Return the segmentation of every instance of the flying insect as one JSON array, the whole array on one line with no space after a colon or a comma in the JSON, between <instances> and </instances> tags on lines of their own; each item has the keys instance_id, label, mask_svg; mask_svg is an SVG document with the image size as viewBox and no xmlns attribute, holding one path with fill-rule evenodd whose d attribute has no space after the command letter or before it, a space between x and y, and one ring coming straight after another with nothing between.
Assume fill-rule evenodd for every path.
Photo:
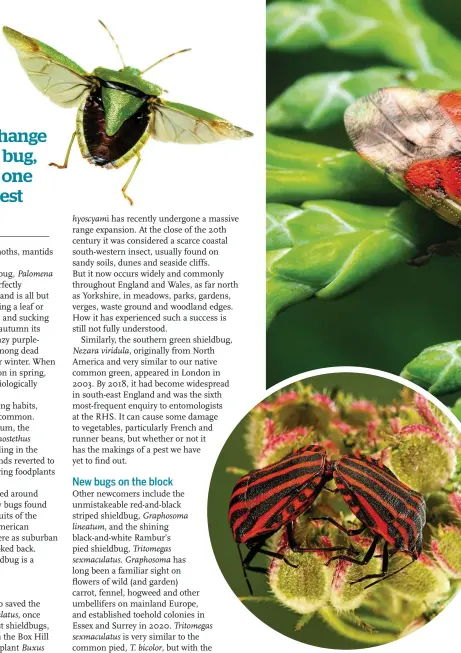
<instances>
[{"instance_id":1,"label":"flying insect","mask_svg":"<svg viewBox=\"0 0 461 653\"><path fill-rule=\"evenodd\" d=\"M141 160L140 152L150 137L157 141L187 144L204 144L230 139L240 139L252 136L251 132L246 131L215 115L187 105L164 100L161 96L165 91L158 86L144 79L143 75L161 62L187 50L181 50L161 59L142 71L125 64L118 45L107 27L99 21L108 32L115 44L122 63L120 71L97 66L91 74L87 72L72 60L39 40L24 35L8 27L3 27L3 33L8 41L16 50L20 63L35 87L57 105L65 108L78 107L76 129L72 135L63 164L49 164L62 169L67 168L72 146L76 137L82 156L92 164L107 169L118 168L134 158L135 164L122 190L124 197L132 204L132 200L126 193Z\"/></svg>"}]
</instances>

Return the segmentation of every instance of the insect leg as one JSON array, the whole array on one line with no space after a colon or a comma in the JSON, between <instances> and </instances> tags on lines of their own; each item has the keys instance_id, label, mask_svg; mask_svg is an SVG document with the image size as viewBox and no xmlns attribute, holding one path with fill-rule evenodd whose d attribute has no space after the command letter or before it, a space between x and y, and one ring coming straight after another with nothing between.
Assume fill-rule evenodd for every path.
<instances>
[{"instance_id":1,"label":"insect leg","mask_svg":"<svg viewBox=\"0 0 461 653\"><path fill-rule=\"evenodd\" d=\"M355 550L344 546L328 547L314 547L309 548L299 547L295 539L294 535L293 522L290 522L287 526L287 532L289 545L292 551L296 553L320 552L329 551L347 551L354 554Z\"/></svg>"},{"instance_id":2,"label":"insect leg","mask_svg":"<svg viewBox=\"0 0 461 653\"><path fill-rule=\"evenodd\" d=\"M68 167L68 163L72 146L76 136L76 131L73 132L75 133L73 133L68 147L63 165L60 165L56 163L49 163L49 166L53 166L58 168L59 169L65 169Z\"/></svg>"},{"instance_id":3,"label":"insect leg","mask_svg":"<svg viewBox=\"0 0 461 653\"><path fill-rule=\"evenodd\" d=\"M354 581L350 582L351 585L368 580L376 578L383 579L387 574L389 562L389 555L388 544L386 541L383 548L383 556L381 573L375 574L370 574L363 577Z\"/></svg>"},{"instance_id":4,"label":"insect leg","mask_svg":"<svg viewBox=\"0 0 461 653\"><path fill-rule=\"evenodd\" d=\"M242 561L243 566L246 567L248 566L260 550L261 547L263 546L264 542L259 542L249 548L249 551L245 557ZM239 553L240 551L240 546L239 548Z\"/></svg>"},{"instance_id":5,"label":"insect leg","mask_svg":"<svg viewBox=\"0 0 461 653\"><path fill-rule=\"evenodd\" d=\"M298 566L292 563L281 553L275 552L268 549L263 548L265 545L265 540L262 540L252 545L247 555L243 561L243 565L248 569L251 562L258 553L261 553L274 558L282 560L287 564L295 569Z\"/></svg>"},{"instance_id":6,"label":"insect leg","mask_svg":"<svg viewBox=\"0 0 461 653\"><path fill-rule=\"evenodd\" d=\"M256 548L255 552L250 551L247 555L242 561L244 572L245 574L245 570L249 570L255 572L266 574L267 573L267 569L263 567L255 567L249 564L258 552L260 552L260 548ZM240 554L240 547L239 552Z\"/></svg>"},{"instance_id":7,"label":"insect leg","mask_svg":"<svg viewBox=\"0 0 461 653\"><path fill-rule=\"evenodd\" d=\"M121 189L123 194L125 198L129 201L130 205L133 205L133 201L126 193L126 191L138 167L141 160L140 156L141 155L137 154L137 160L125 184Z\"/></svg>"},{"instance_id":8,"label":"insect leg","mask_svg":"<svg viewBox=\"0 0 461 653\"><path fill-rule=\"evenodd\" d=\"M449 240L444 242L431 245L428 247L426 253L418 257L416 257L407 261L408 264L415 267L420 267L428 264L435 255L442 256L449 256L460 257L461 255L459 242L455 240Z\"/></svg>"},{"instance_id":9,"label":"insect leg","mask_svg":"<svg viewBox=\"0 0 461 653\"><path fill-rule=\"evenodd\" d=\"M346 555L333 556L326 564L328 566L332 561L337 560L343 560L351 562L355 564L363 566L367 564L372 558L374 554L377 545L382 536L377 535L370 546L363 559L359 560Z\"/></svg>"},{"instance_id":10,"label":"insect leg","mask_svg":"<svg viewBox=\"0 0 461 653\"><path fill-rule=\"evenodd\" d=\"M385 576L365 587L365 589L366 589L383 581L395 575L407 567L415 562L415 560L413 560L408 563L392 573Z\"/></svg>"},{"instance_id":11,"label":"insect leg","mask_svg":"<svg viewBox=\"0 0 461 653\"><path fill-rule=\"evenodd\" d=\"M244 570L264 574L266 575L268 570L266 569L268 568L261 567L257 567L250 565L244 567Z\"/></svg>"},{"instance_id":12,"label":"insect leg","mask_svg":"<svg viewBox=\"0 0 461 653\"><path fill-rule=\"evenodd\" d=\"M333 525L344 533L350 536L359 534L363 532L366 528L366 526L363 526L357 529L347 529L343 526L330 517L310 517L309 520L314 521L327 521Z\"/></svg>"},{"instance_id":13,"label":"insect leg","mask_svg":"<svg viewBox=\"0 0 461 653\"><path fill-rule=\"evenodd\" d=\"M237 547L241 563L244 576L247 586L251 596L253 596L253 591L247 573L247 568L245 565L243 557L241 551L240 547L237 543Z\"/></svg>"},{"instance_id":14,"label":"insect leg","mask_svg":"<svg viewBox=\"0 0 461 653\"><path fill-rule=\"evenodd\" d=\"M283 560L286 564L293 568L297 568L299 566L298 565L291 563L283 554L276 552L260 548L259 552L274 558L277 559Z\"/></svg>"}]
</instances>

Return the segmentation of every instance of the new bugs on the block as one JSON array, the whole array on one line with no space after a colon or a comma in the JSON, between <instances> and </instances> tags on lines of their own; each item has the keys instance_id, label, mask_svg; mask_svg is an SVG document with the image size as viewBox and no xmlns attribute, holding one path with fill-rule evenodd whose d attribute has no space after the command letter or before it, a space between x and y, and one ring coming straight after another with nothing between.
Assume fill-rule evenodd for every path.
<instances>
[{"instance_id":1,"label":"new bugs on the block","mask_svg":"<svg viewBox=\"0 0 461 653\"><path fill-rule=\"evenodd\" d=\"M327 458L325 449L321 445L314 444L303 447L289 454L279 461L261 469L252 471L242 477L235 486L231 496L228 516L234 539L237 544L244 543L250 549L245 558L241 558L245 576L250 592L252 592L245 570L267 573L265 569L251 566L251 562L257 554L261 553L284 560L287 564L291 564L283 555L265 548L267 538L283 527L287 528L288 542L291 549L299 553L322 551L354 551L347 547L304 548L297 545L294 534L293 524L297 517L308 510L312 505L327 481L332 478L332 468ZM348 531L328 517L320 519L334 523L338 528L351 535L358 531Z\"/></svg>"},{"instance_id":2,"label":"new bugs on the block","mask_svg":"<svg viewBox=\"0 0 461 653\"><path fill-rule=\"evenodd\" d=\"M99 67L90 74L72 60L37 39L26 36L8 27L4 27L3 32L9 43L15 48L22 66L37 89L58 105L65 108L78 106L76 130L72 135L63 165L51 164L59 168L67 168L71 148L76 136L83 157L93 164L105 168L118 168L134 157L136 162L122 190L124 196L133 204L126 191L140 162L140 151L150 137L157 141L190 144L211 143L227 139L239 139L248 137L252 134L215 115L190 106L164 100L161 96L164 91L158 86L143 79L143 74L166 59L185 50L167 56L142 71L125 64L119 48L116 44L122 63L120 71Z\"/></svg>"},{"instance_id":3,"label":"new bugs on the block","mask_svg":"<svg viewBox=\"0 0 461 653\"><path fill-rule=\"evenodd\" d=\"M347 109L345 115L346 130L357 152L367 161L390 179L396 186L410 193L423 205L433 210L449 222L461 228L461 91L445 92L404 88L385 88L358 100Z\"/></svg>"},{"instance_id":4,"label":"new bugs on the block","mask_svg":"<svg viewBox=\"0 0 461 653\"><path fill-rule=\"evenodd\" d=\"M337 487L347 505L362 523L364 528L368 528L374 535L372 544L362 559L345 555L333 556L327 564L337 559L345 560L364 566L372 559L379 541L384 541L381 573L366 575L354 582L362 582L366 580L379 579L367 586L368 587L399 572L412 562L408 563L388 575L389 558L399 552L407 553L414 562L421 553L426 515L425 502L423 496L412 490L398 479L385 465L367 456L358 453L354 455L345 455L333 464L333 477Z\"/></svg>"}]
</instances>

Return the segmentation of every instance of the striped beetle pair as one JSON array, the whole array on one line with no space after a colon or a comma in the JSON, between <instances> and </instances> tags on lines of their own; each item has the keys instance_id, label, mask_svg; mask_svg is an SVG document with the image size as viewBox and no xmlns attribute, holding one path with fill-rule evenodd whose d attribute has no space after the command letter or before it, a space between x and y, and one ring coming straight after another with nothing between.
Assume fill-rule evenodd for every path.
<instances>
[{"instance_id":1,"label":"striped beetle pair","mask_svg":"<svg viewBox=\"0 0 461 653\"><path fill-rule=\"evenodd\" d=\"M342 551L340 555L332 556L326 564L338 559L364 566L371 560L380 541L384 540L381 573L366 575L355 582L378 579L365 587L369 587L402 570L418 558L422 550L422 533L426 518L426 508L423 496L407 487L381 462L359 453L343 456L337 461L329 461L325 450L320 444L312 444L294 451L279 461L262 469L252 471L242 477L235 486L231 496L228 518L236 544L245 543L250 550L245 558L240 556L249 592L253 593L245 570L266 572L265 568L255 567L250 564L258 552L283 560L291 566L295 566L282 553L271 551L265 547L267 538L286 526L289 548L296 553L324 551ZM374 534L373 541L362 559L354 557L355 549L342 546L315 548L305 548L297 545L294 533L295 520L310 508L325 485L331 478L335 481L337 489L348 506L362 524L359 529L347 529L330 517L311 517L316 521L327 521L349 536L358 535L367 528ZM388 575L389 558L398 552L402 552L412 557L412 561Z\"/></svg>"}]
</instances>

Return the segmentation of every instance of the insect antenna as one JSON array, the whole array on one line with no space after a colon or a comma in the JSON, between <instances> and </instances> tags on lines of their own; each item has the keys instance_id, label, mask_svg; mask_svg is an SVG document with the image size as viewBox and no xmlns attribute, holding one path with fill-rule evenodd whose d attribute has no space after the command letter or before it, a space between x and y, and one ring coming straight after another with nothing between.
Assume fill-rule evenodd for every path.
<instances>
[{"instance_id":1,"label":"insect antenna","mask_svg":"<svg viewBox=\"0 0 461 653\"><path fill-rule=\"evenodd\" d=\"M411 561L390 574L388 574L384 577L366 586L365 589L367 589L381 582L390 578L406 568L414 562L416 561L414 560Z\"/></svg>"},{"instance_id":2,"label":"insect antenna","mask_svg":"<svg viewBox=\"0 0 461 653\"><path fill-rule=\"evenodd\" d=\"M141 75L145 74L148 71L162 62L178 54L184 53L192 50L190 49L192 48L186 48L170 54L165 57L164 57L153 64L141 72Z\"/></svg>"},{"instance_id":3,"label":"insect antenna","mask_svg":"<svg viewBox=\"0 0 461 653\"><path fill-rule=\"evenodd\" d=\"M103 21L99 19L98 21L107 32L114 43L121 60L124 69L125 67L126 69L126 65L125 63L118 44L117 43L114 37L108 28L103 22Z\"/></svg>"}]
</instances>

